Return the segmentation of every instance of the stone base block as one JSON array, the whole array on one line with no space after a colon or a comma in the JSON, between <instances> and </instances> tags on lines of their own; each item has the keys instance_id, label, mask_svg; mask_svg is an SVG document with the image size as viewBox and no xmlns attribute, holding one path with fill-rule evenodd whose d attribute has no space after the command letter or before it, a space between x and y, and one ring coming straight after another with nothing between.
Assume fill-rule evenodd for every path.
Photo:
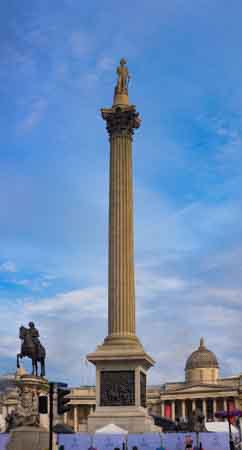
<instances>
[{"instance_id":1,"label":"stone base block","mask_svg":"<svg viewBox=\"0 0 242 450\"><path fill-rule=\"evenodd\" d=\"M7 450L44 450L49 448L49 433L42 429L33 427L21 427L16 429L12 430L10 437L10 440L7 446Z\"/></svg>"},{"instance_id":2,"label":"stone base block","mask_svg":"<svg viewBox=\"0 0 242 450\"><path fill-rule=\"evenodd\" d=\"M88 432L93 433L100 428L104 427L111 423L116 425L126 430L130 433L159 432L162 430L159 427L155 426L152 417L149 416L144 408L132 407L97 407L96 411L88 416Z\"/></svg>"}]
</instances>

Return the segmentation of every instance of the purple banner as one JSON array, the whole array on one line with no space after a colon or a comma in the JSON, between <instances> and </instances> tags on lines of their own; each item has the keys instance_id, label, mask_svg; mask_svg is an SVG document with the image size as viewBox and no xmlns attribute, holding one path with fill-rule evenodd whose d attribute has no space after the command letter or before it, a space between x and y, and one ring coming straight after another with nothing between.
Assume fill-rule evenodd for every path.
<instances>
[{"instance_id":1,"label":"purple banner","mask_svg":"<svg viewBox=\"0 0 242 450\"><path fill-rule=\"evenodd\" d=\"M134 446L138 447L138 450L155 450L163 448L166 450L185 450L186 443L188 439L192 439L194 447L196 444L196 433L165 433L167 434L157 433L129 434L126 439L125 435L105 434L93 434L77 433L73 434L59 435L59 445L64 445L64 450L89 450L91 446L98 450L113 450L116 448L123 449L123 444L127 439L128 450L132 450ZM204 450L229 450L229 433L199 433L199 442L201 442ZM0 450L5 450L4 445Z\"/></svg>"},{"instance_id":2,"label":"purple banner","mask_svg":"<svg viewBox=\"0 0 242 450\"><path fill-rule=\"evenodd\" d=\"M9 440L9 434L5 433L0 433L0 450L5 450L6 448L6 446Z\"/></svg>"}]
</instances>

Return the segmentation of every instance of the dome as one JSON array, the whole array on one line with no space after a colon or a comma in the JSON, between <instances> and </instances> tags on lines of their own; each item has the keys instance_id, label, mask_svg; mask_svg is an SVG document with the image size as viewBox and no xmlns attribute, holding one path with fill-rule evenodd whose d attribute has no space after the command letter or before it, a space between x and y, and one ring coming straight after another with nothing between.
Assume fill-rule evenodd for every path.
<instances>
[{"instance_id":1,"label":"dome","mask_svg":"<svg viewBox=\"0 0 242 450\"><path fill-rule=\"evenodd\" d=\"M201 338L199 348L190 355L187 360L185 368L186 371L190 369L207 368L219 368L219 365L216 357L214 353L206 348L204 342L204 340L205 339Z\"/></svg>"}]
</instances>

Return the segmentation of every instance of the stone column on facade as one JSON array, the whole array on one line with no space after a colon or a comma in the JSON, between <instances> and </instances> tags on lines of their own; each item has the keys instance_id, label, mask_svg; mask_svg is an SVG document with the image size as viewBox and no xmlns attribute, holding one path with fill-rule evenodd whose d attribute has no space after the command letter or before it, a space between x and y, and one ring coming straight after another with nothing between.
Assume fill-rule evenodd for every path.
<instances>
[{"instance_id":1,"label":"stone column on facade","mask_svg":"<svg viewBox=\"0 0 242 450\"><path fill-rule=\"evenodd\" d=\"M205 418L205 420L206 422L207 414L206 399L202 399L202 411Z\"/></svg>"},{"instance_id":2,"label":"stone column on facade","mask_svg":"<svg viewBox=\"0 0 242 450\"><path fill-rule=\"evenodd\" d=\"M2 417L4 421L4 425L2 429L2 432L5 432L6 430L6 420L5 420L8 414L7 411L7 406L3 405L2 408Z\"/></svg>"},{"instance_id":3,"label":"stone column on facade","mask_svg":"<svg viewBox=\"0 0 242 450\"><path fill-rule=\"evenodd\" d=\"M76 404L74 407L74 431L77 432L78 432L78 412Z\"/></svg>"},{"instance_id":4,"label":"stone column on facade","mask_svg":"<svg viewBox=\"0 0 242 450\"><path fill-rule=\"evenodd\" d=\"M162 399L161 404L161 417L164 417L165 415L165 403Z\"/></svg>"},{"instance_id":5,"label":"stone column on facade","mask_svg":"<svg viewBox=\"0 0 242 450\"><path fill-rule=\"evenodd\" d=\"M224 406L223 407L224 411L227 411L228 406L227 405L227 398L224 398L223 400L223 404Z\"/></svg>"},{"instance_id":6,"label":"stone column on facade","mask_svg":"<svg viewBox=\"0 0 242 450\"><path fill-rule=\"evenodd\" d=\"M63 420L65 425L66 424L68 423L67 415L67 412L65 412L64 415Z\"/></svg>"},{"instance_id":7,"label":"stone column on facade","mask_svg":"<svg viewBox=\"0 0 242 450\"><path fill-rule=\"evenodd\" d=\"M217 419L215 415L215 414L217 410L217 400L215 397L213 400L213 420L216 421Z\"/></svg>"},{"instance_id":8,"label":"stone column on facade","mask_svg":"<svg viewBox=\"0 0 242 450\"><path fill-rule=\"evenodd\" d=\"M2 410L2 414L5 420L5 418L6 418L8 414L8 410L7 406L3 405Z\"/></svg>"},{"instance_id":9,"label":"stone column on facade","mask_svg":"<svg viewBox=\"0 0 242 450\"><path fill-rule=\"evenodd\" d=\"M181 400L181 414L183 419L186 419L186 405L185 400Z\"/></svg>"},{"instance_id":10,"label":"stone column on facade","mask_svg":"<svg viewBox=\"0 0 242 450\"><path fill-rule=\"evenodd\" d=\"M171 403L171 419L174 420L175 420L175 400L172 400Z\"/></svg>"},{"instance_id":11,"label":"stone column on facade","mask_svg":"<svg viewBox=\"0 0 242 450\"><path fill-rule=\"evenodd\" d=\"M192 412L195 411L196 411L196 402L193 398L192 400Z\"/></svg>"}]
</instances>

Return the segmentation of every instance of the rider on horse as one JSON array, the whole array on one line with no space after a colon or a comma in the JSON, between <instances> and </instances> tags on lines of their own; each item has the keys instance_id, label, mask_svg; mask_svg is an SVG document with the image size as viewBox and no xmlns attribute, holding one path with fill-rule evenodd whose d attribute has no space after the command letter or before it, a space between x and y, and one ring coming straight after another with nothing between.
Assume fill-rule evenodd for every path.
<instances>
[{"instance_id":1,"label":"rider on horse","mask_svg":"<svg viewBox=\"0 0 242 450\"><path fill-rule=\"evenodd\" d=\"M20 364L19 359L22 359L24 357L29 357L32 361L32 369L33 367L32 374L38 375L38 362L40 362L41 368L41 376L44 377L45 375L45 364L46 352L44 347L41 343L39 339L39 332L37 328L35 328L35 324L33 322L29 322L29 328L21 326L19 330L19 337L22 341L21 348L21 352L17 356L17 368L20 368Z\"/></svg>"},{"instance_id":2,"label":"rider on horse","mask_svg":"<svg viewBox=\"0 0 242 450\"><path fill-rule=\"evenodd\" d=\"M35 326L34 322L29 322L29 328L28 332L32 339L32 341L35 345L36 351L39 355L40 347L39 332L37 328L35 328Z\"/></svg>"}]
</instances>

